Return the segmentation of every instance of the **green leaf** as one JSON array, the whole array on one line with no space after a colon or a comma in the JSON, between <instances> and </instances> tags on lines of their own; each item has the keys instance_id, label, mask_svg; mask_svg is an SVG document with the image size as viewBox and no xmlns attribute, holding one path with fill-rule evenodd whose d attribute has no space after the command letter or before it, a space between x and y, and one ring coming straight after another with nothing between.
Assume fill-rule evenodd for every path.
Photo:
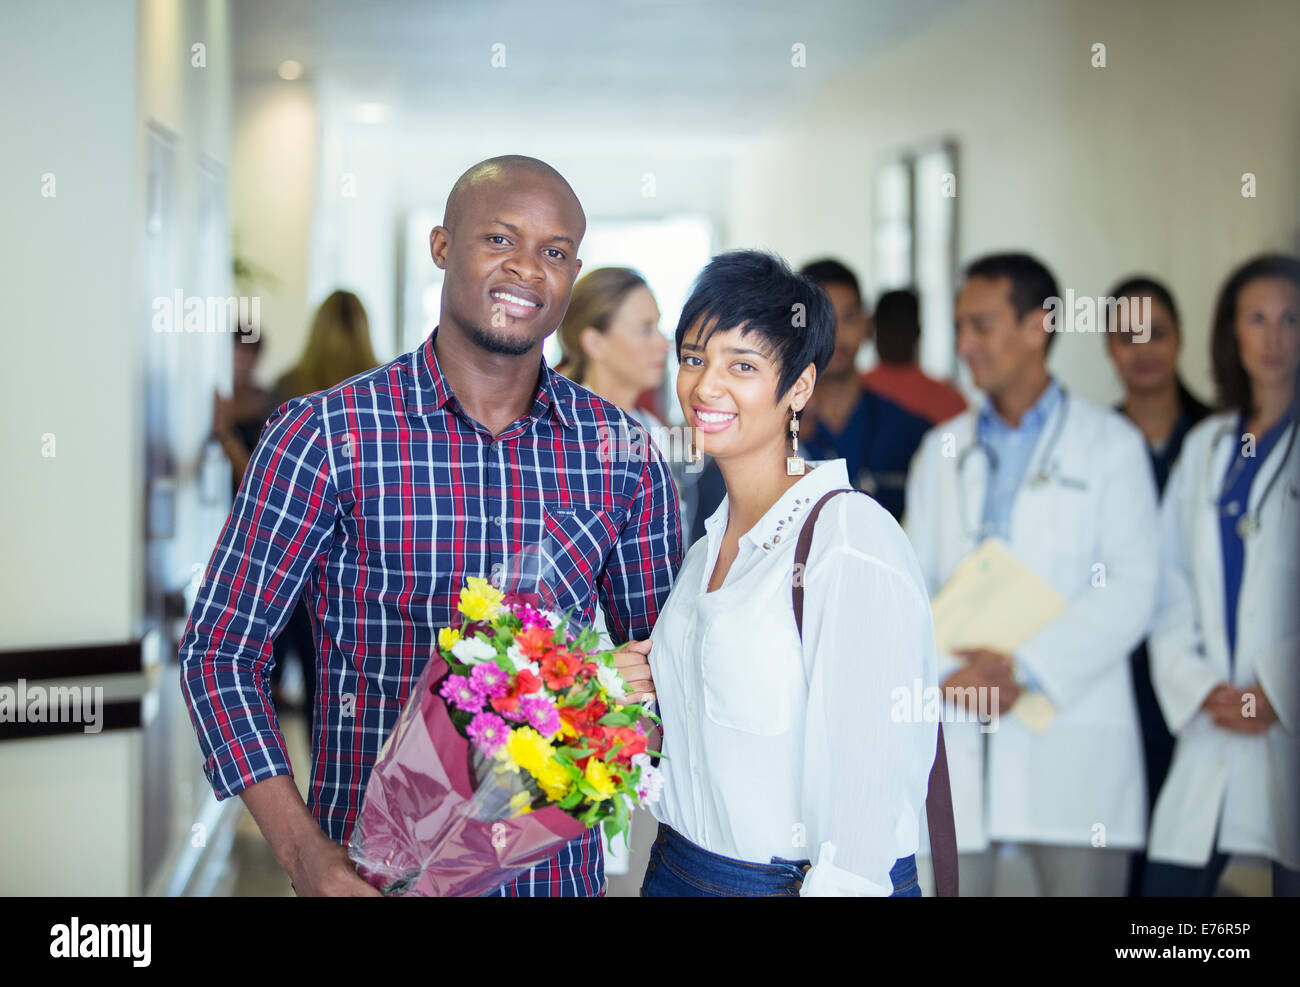
<instances>
[{"instance_id":1,"label":"green leaf","mask_svg":"<svg viewBox=\"0 0 1300 987\"><path fill-rule=\"evenodd\" d=\"M600 718L597 722L602 725L614 727L629 727L634 725L637 721L635 717L630 715L623 711L611 712Z\"/></svg>"},{"instance_id":2,"label":"green leaf","mask_svg":"<svg viewBox=\"0 0 1300 987\"><path fill-rule=\"evenodd\" d=\"M563 810L568 811L573 809L580 804L584 797L581 791L575 788L567 795L556 804Z\"/></svg>"}]
</instances>

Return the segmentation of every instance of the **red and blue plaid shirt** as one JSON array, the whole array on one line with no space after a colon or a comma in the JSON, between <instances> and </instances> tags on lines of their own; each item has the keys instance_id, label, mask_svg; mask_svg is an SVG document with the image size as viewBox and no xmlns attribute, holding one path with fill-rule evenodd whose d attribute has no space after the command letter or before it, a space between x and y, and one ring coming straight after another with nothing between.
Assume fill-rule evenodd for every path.
<instances>
[{"instance_id":1,"label":"red and blue plaid shirt","mask_svg":"<svg viewBox=\"0 0 1300 987\"><path fill-rule=\"evenodd\" d=\"M485 576L502 589L540 593L545 604L590 624L602 604L614 643L648 637L682 560L677 494L668 469L651 442L611 444L640 428L628 415L543 365L533 408L496 437L466 414L436 364L433 332L423 346L387 365L279 407L263 431L206 571L180 649L182 687L205 759L204 771L220 800L266 778L293 772L270 698L272 643L302 595L311 613L318 657L312 770L307 805L330 838L344 844L351 834L371 767L436 644L437 629L448 626L467 576ZM503 895L585 896L604 891L603 856L595 828L496 893Z\"/></svg>"}]
</instances>

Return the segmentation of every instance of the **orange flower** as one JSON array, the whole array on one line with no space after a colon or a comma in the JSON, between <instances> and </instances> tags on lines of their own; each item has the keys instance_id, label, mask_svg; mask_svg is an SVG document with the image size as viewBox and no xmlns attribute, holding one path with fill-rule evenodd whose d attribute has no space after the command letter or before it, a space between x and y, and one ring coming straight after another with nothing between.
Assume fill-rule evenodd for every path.
<instances>
[{"instance_id":1,"label":"orange flower","mask_svg":"<svg viewBox=\"0 0 1300 987\"><path fill-rule=\"evenodd\" d=\"M557 650L550 653L541 660L541 675L547 686L553 690L559 691L573 685L576 675L581 669L583 664L581 660L562 650Z\"/></svg>"}]
</instances>

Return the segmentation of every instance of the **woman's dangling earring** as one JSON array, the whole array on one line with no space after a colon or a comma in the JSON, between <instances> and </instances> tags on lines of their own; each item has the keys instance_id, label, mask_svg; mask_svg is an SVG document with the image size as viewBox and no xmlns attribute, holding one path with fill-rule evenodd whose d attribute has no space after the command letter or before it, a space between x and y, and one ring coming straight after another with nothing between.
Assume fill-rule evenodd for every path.
<instances>
[{"instance_id":1,"label":"woman's dangling earring","mask_svg":"<svg viewBox=\"0 0 1300 987\"><path fill-rule=\"evenodd\" d=\"M695 442L694 431L692 428L688 445L687 458L688 463L697 463L701 460L702 455Z\"/></svg>"},{"instance_id":2,"label":"woman's dangling earring","mask_svg":"<svg viewBox=\"0 0 1300 987\"><path fill-rule=\"evenodd\" d=\"M793 410L790 422L790 430L792 446L792 455L787 458L787 476L803 475L805 471L805 462L798 454L799 412Z\"/></svg>"}]
</instances>

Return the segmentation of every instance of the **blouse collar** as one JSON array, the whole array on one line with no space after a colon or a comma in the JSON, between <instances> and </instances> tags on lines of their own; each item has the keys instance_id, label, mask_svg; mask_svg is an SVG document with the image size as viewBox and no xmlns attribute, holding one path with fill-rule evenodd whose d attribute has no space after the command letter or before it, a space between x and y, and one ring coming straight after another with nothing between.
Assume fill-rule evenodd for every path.
<instances>
[{"instance_id":1,"label":"blouse collar","mask_svg":"<svg viewBox=\"0 0 1300 987\"><path fill-rule=\"evenodd\" d=\"M804 517L824 494L834 490L853 488L848 477L846 460L841 458L822 462L803 476L769 509L755 526L743 535L741 540L748 540L756 547L766 552L771 552L794 540ZM720 537L725 528L729 515L729 496L726 496L718 509L704 524L711 541L715 534Z\"/></svg>"}]
</instances>

